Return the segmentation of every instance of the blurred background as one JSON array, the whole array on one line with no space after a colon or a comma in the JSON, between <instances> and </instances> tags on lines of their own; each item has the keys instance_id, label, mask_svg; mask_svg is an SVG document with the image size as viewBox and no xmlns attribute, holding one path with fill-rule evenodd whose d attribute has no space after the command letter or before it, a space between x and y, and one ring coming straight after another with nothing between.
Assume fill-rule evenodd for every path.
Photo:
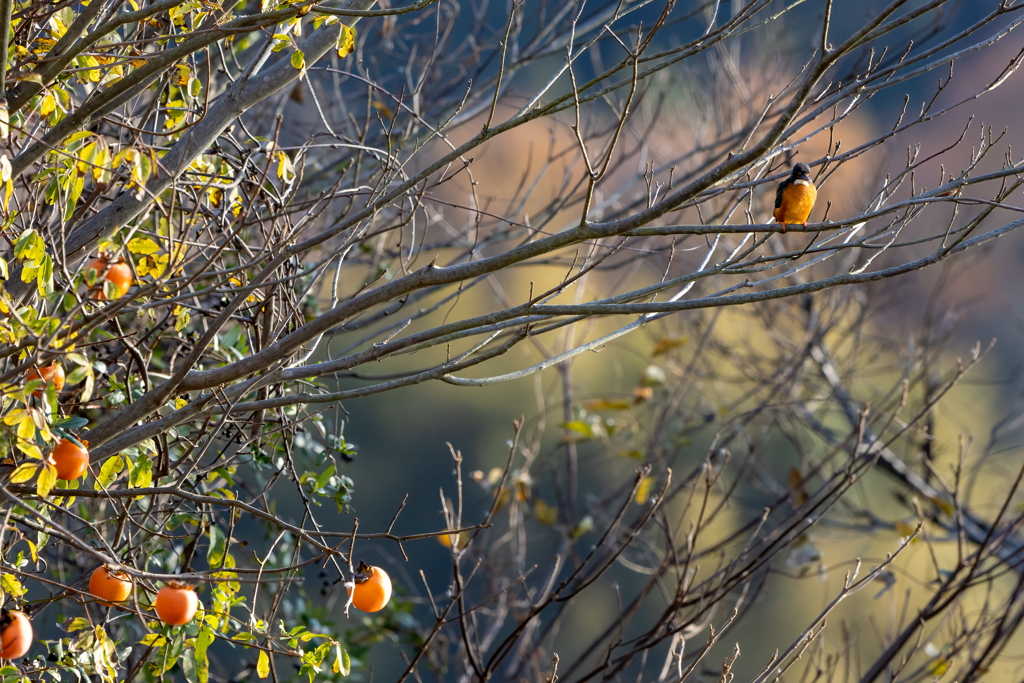
<instances>
[{"instance_id":1,"label":"blurred background","mask_svg":"<svg viewBox=\"0 0 1024 683\"><path fill-rule=\"evenodd\" d=\"M343 513L321 512L334 530L384 531L405 500L393 528L397 535L445 529L442 500L458 495L453 449L462 455L463 524L482 521L494 497L492 471L508 462L514 419L525 421L512 471L529 462L530 498L555 506L566 472L567 439L578 448L579 494L572 522L538 519L536 504L505 503L488 535L510 533L509 514L521 514L530 541L526 566L548 563L564 535L579 533L579 553L599 539L578 524L632 485L635 470L651 456L649 437L664 406L677 400L671 465L677 477L699 468L743 404L744 381L737 379L756 353L768 359L792 330L772 325L789 314L784 303L770 308L681 313L649 325L571 362L572 415L583 427L565 429L563 375L555 368L495 386L462 388L436 381L353 401L325 414L324 427L355 446L355 458L340 471L354 482L350 506ZM947 262L881 283L819 295L856 301L854 337L835 339L855 399L866 404L887 399L908 368L920 368L927 347L927 373L945 378L975 345L998 341L981 363L938 404L928 433L901 445L901 456L915 464L925 450L937 474L951 480L965 442L973 473L967 502L979 513L992 516L1020 466L1024 305L1021 301L1024 239L1016 233ZM625 144L644 148L612 175L635 193L648 164L680 174L701 169L701 141L739 129L764 100L794 78L819 44L824 2L815 1L694 66L665 70L635 110ZM742 649L734 672L745 681L767 666L774 651L786 648L834 597L859 557L867 567L881 562L917 524L911 503L885 474L875 471L857 485L854 505L873 519L843 508L808 534L808 555L776 562L763 589L747 597L756 607L731 627L700 670L700 680L719 680L722 659ZM859 213L916 149L925 157L964 141L927 164L916 176L917 187L935 187L967 165L982 138L1001 137L997 148L1024 150L1024 76L1015 73L1004 85L936 120L911 129L846 165L821 184L813 221ZM538 186L515 216L523 222L543 213L547 231L556 232L579 221L578 205L552 211L547 204L583 171L568 152L575 144L569 115L517 128L473 155L472 172L481 206L505 216L523 177ZM380 539L357 544L356 558L388 568L401 600L379 616L350 615L352 641L365 643L366 680L394 680L407 666L397 651L411 652L412 631L432 626L424 580L436 597L450 590L452 553L435 538L403 545ZM927 596L932 561L926 544L916 541L902 556L890 580L852 596L830 617L823 638L830 649L857 653L834 680L858 680L857 660L870 661ZM891 129L901 115L912 118L936 93L940 107L971 97L1015 59L1023 44L1013 33L991 49L964 56L950 74L930 72L877 94L835 130L846 151ZM600 580L601 588L568 606L566 620L549 641L564 662L572 662L638 590L656 548L640 544ZM743 519L799 488L788 474L809 456L779 433L768 436L726 507L698 541L711 547ZM433 24L401 18L360 23L361 68L380 87L395 91L425 55L416 37L433 32ZM530 267L507 273L436 311L429 322L486 311L563 276L557 269ZM667 254L634 241L635 252L618 268L592 274L581 285L589 294L615 290L619 281L656 282L667 267ZM497 121L512 115L548 79L565 55L552 53L516 73L498 107ZM435 224L463 229L473 189L465 173L453 179L430 207ZM307 574L306 595L327 607L318 618L342 623L344 598L332 575L316 570ZM869 1L834 4L831 41L838 42L885 4ZM497 375L532 365L562 349L522 345L472 376ZM932 42L966 29L990 8L963 1L937 19ZM919 663L922 679L942 673L942 625L925 636L934 647ZM830 140L827 132L804 142L790 161L819 162ZM687 41L707 28L705 14L680 22L666 43ZM598 72L619 48L608 40L576 74L581 79ZM469 111L449 134L456 144L478 133L483 113ZM577 342L598 337L625 322L603 320L570 328ZM1020 680L1024 660L1008 651L990 680ZM280 104L290 120L317 123L313 108L293 98ZM484 5L489 31L504 32L510 6ZM675 267L693 266L701 238L678 242ZM754 198L754 220L768 223L773 189L765 185ZM640 681L659 677L663 654L629 669ZM630 197L596 196L592 220ZM381 376L417 367L420 358L382 363ZM636 12L632 23L650 26L662 8L652 5ZM330 340L333 354L365 333L354 331ZM1005 159L1001 151L984 160L976 173L999 169ZM943 558L956 557L955 539L935 538ZM666 603L653 595L640 609L653 617ZM376 642L374 623L404 634ZM310 79L328 93L335 75L324 73ZM709 555L696 572L709 575L719 561ZM340 377L338 388L362 386L366 381ZM886 41L898 53L911 35L907 35ZM928 215L928 220L951 220L952 208ZM707 640L706 630L686 646L688 654ZM959 209L961 221L981 209L966 204ZM670 503L668 517L683 513L682 500ZM354 111L367 104L356 97L345 102ZM699 222L693 210L672 220ZM336 102L328 110L340 121L345 115ZM781 239L793 247L804 238L792 234ZM716 487L709 500L721 500L726 491ZM981 608L967 600L964 612Z\"/></svg>"}]
</instances>

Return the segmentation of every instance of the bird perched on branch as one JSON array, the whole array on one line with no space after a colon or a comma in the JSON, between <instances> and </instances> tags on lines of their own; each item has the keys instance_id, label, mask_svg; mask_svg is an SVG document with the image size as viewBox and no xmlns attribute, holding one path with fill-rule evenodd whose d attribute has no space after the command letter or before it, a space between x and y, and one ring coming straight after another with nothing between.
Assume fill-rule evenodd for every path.
<instances>
[{"instance_id":1,"label":"bird perched on branch","mask_svg":"<svg viewBox=\"0 0 1024 683\"><path fill-rule=\"evenodd\" d=\"M782 231L786 232L786 225L799 223L806 226L807 219L815 203L817 194L815 186L809 177L810 168L807 164L797 163L794 167L790 176L777 187L775 206L773 217L782 224Z\"/></svg>"}]
</instances>

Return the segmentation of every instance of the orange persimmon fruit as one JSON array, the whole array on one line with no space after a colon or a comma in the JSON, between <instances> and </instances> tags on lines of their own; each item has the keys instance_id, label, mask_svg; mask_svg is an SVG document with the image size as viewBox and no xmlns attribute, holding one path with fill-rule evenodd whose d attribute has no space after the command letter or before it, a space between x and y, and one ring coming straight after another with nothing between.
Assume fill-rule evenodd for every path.
<instances>
[{"instance_id":1,"label":"orange persimmon fruit","mask_svg":"<svg viewBox=\"0 0 1024 683\"><path fill-rule=\"evenodd\" d=\"M26 377L26 381L42 379L45 384L53 383L58 394L65 386L65 372L63 367L60 363L55 361L51 365L37 369L30 370ZM33 396L40 397L45 389L42 387L33 392Z\"/></svg>"},{"instance_id":2,"label":"orange persimmon fruit","mask_svg":"<svg viewBox=\"0 0 1024 683\"><path fill-rule=\"evenodd\" d=\"M62 438L49 456L48 460L56 468L57 478L66 481L71 481L78 478L87 470L89 463L89 454L87 450L78 446L66 438ZM82 443L87 446L87 442Z\"/></svg>"},{"instance_id":3,"label":"orange persimmon fruit","mask_svg":"<svg viewBox=\"0 0 1024 683\"><path fill-rule=\"evenodd\" d=\"M30 622L23 612L17 611L10 611L4 608L0 613L0 657L8 659L15 659L24 656L31 646L33 639L33 630Z\"/></svg>"},{"instance_id":4,"label":"orange persimmon fruit","mask_svg":"<svg viewBox=\"0 0 1024 683\"><path fill-rule=\"evenodd\" d=\"M132 284L132 275L130 267L121 260L111 264L106 257L102 256L93 260L88 264L86 274L86 282L91 288L95 288L94 297L99 300L106 300L107 296L104 290L104 281L99 281L101 277L112 285L108 290L112 290L112 298L120 298L127 293Z\"/></svg>"},{"instance_id":5,"label":"orange persimmon fruit","mask_svg":"<svg viewBox=\"0 0 1024 683\"><path fill-rule=\"evenodd\" d=\"M155 602L155 607L157 614L162 621L171 625L183 625L191 621L198 608L198 598L193 588L186 584L172 580L158 592Z\"/></svg>"},{"instance_id":6,"label":"orange persimmon fruit","mask_svg":"<svg viewBox=\"0 0 1024 683\"><path fill-rule=\"evenodd\" d=\"M392 591L392 585L388 574L381 568L367 565L361 561L353 578L355 585L354 589L349 591L352 596L352 604L358 609L365 612L376 612L384 608L389 602Z\"/></svg>"},{"instance_id":7,"label":"orange persimmon fruit","mask_svg":"<svg viewBox=\"0 0 1024 683\"><path fill-rule=\"evenodd\" d=\"M112 603L121 602L127 599L131 593L133 584L126 573L101 565L90 575L89 592L100 599L101 604L112 607Z\"/></svg>"}]
</instances>

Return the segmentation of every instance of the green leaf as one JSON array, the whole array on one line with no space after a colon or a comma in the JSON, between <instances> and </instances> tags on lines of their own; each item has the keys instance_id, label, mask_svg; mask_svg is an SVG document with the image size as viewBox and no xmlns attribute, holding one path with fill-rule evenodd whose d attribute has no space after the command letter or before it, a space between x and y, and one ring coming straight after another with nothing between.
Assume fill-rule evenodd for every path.
<instances>
[{"instance_id":1,"label":"green leaf","mask_svg":"<svg viewBox=\"0 0 1024 683\"><path fill-rule=\"evenodd\" d=\"M66 384L70 384L72 385L77 384L84 380L90 373L90 368L83 366L78 366L68 374L66 380Z\"/></svg>"},{"instance_id":2,"label":"green leaf","mask_svg":"<svg viewBox=\"0 0 1024 683\"><path fill-rule=\"evenodd\" d=\"M301 70L305 68L304 55L301 50L296 49L293 53L290 60L292 66L296 69Z\"/></svg>"},{"instance_id":3,"label":"green leaf","mask_svg":"<svg viewBox=\"0 0 1024 683\"><path fill-rule=\"evenodd\" d=\"M15 257L33 262L39 259L45 252L45 244L42 239L35 230L30 228L25 230L18 238L15 243Z\"/></svg>"},{"instance_id":4,"label":"green leaf","mask_svg":"<svg viewBox=\"0 0 1024 683\"><path fill-rule=\"evenodd\" d=\"M49 254L44 254L37 272L37 285L39 293L42 297L46 297L53 293L53 266L52 259Z\"/></svg>"},{"instance_id":5,"label":"green leaf","mask_svg":"<svg viewBox=\"0 0 1024 683\"><path fill-rule=\"evenodd\" d=\"M68 417L59 419L54 421L52 426L61 428L67 430L71 430L78 429L87 425L89 422L87 418L75 416L73 417Z\"/></svg>"},{"instance_id":6,"label":"green leaf","mask_svg":"<svg viewBox=\"0 0 1024 683\"><path fill-rule=\"evenodd\" d=\"M169 645L166 646L167 657L166 655L167 666L164 670L164 672L169 671L176 664L184 643L184 639L180 631L174 638Z\"/></svg>"},{"instance_id":7,"label":"green leaf","mask_svg":"<svg viewBox=\"0 0 1024 683\"><path fill-rule=\"evenodd\" d=\"M579 420L561 423L560 427L577 433L588 439L593 437L593 432L589 424Z\"/></svg>"},{"instance_id":8,"label":"green leaf","mask_svg":"<svg viewBox=\"0 0 1024 683\"><path fill-rule=\"evenodd\" d=\"M185 677L188 683L199 683L197 667L193 650L185 649L182 659L182 669Z\"/></svg>"},{"instance_id":9,"label":"green leaf","mask_svg":"<svg viewBox=\"0 0 1024 683\"><path fill-rule=\"evenodd\" d=\"M347 650L341 648L340 644L336 643L334 644L336 659L332 671L335 673L339 673L343 676L348 676L351 668L350 659Z\"/></svg>"},{"instance_id":10,"label":"green leaf","mask_svg":"<svg viewBox=\"0 0 1024 683\"><path fill-rule=\"evenodd\" d=\"M149 457L143 456L136 460L130 474L129 484L130 488L146 488L152 485L152 464L153 460Z\"/></svg>"},{"instance_id":11,"label":"green leaf","mask_svg":"<svg viewBox=\"0 0 1024 683\"><path fill-rule=\"evenodd\" d=\"M315 489L323 489L327 485L334 474L334 465L332 464L320 474L316 481Z\"/></svg>"},{"instance_id":12,"label":"green leaf","mask_svg":"<svg viewBox=\"0 0 1024 683\"><path fill-rule=\"evenodd\" d=\"M82 192L84 187L84 176L76 176L70 184L68 198L65 208L63 218L65 222L70 221Z\"/></svg>"},{"instance_id":13,"label":"green leaf","mask_svg":"<svg viewBox=\"0 0 1024 683\"><path fill-rule=\"evenodd\" d=\"M90 362L88 358L82 354L74 352L66 354L65 358L69 361L74 363L80 366L90 366Z\"/></svg>"},{"instance_id":14,"label":"green leaf","mask_svg":"<svg viewBox=\"0 0 1024 683\"><path fill-rule=\"evenodd\" d=\"M69 633L85 629L89 629L93 627L88 620L82 617L75 617L65 629Z\"/></svg>"},{"instance_id":15,"label":"green leaf","mask_svg":"<svg viewBox=\"0 0 1024 683\"><path fill-rule=\"evenodd\" d=\"M195 642L195 656L197 676L198 683L207 683L209 675L209 663L207 655L207 649L214 639L214 631L204 619L201 623L200 630Z\"/></svg>"}]
</instances>

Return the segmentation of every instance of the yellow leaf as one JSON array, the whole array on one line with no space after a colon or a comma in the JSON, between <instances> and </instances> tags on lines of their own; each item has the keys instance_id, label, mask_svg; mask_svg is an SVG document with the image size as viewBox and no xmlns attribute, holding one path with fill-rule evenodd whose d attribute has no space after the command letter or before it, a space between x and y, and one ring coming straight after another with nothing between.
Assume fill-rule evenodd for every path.
<instances>
[{"instance_id":1,"label":"yellow leaf","mask_svg":"<svg viewBox=\"0 0 1024 683\"><path fill-rule=\"evenodd\" d=\"M378 111L385 120L393 118L393 114L389 107L385 103L375 100L370 103L374 109Z\"/></svg>"},{"instance_id":2,"label":"yellow leaf","mask_svg":"<svg viewBox=\"0 0 1024 683\"><path fill-rule=\"evenodd\" d=\"M495 511L497 511L504 507L509 501L511 497L511 492L508 486L501 488L498 493L496 502Z\"/></svg>"},{"instance_id":3,"label":"yellow leaf","mask_svg":"<svg viewBox=\"0 0 1024 683\"><path fill-rule=\"evenodd\" d=\"M948 515L952 515L954 511L953 505L949 502L939 497L934 497L930 499L932 503L941 509L944 513Z\"/></svg>"},{"instance_id":4,"label":"yellow leaf","mask_svg":"<svg viewBox=\"0 0 1024 683\"><path fill-rule=\"evenodd\" d=\"M33 53L38 54L44 54L52 48L56 43L56 41L50 38L40 37L33 42Z\"/></svg>"},{"instance_id":5,"label":"yellow leaf","mask_svg":"<svg viewBox=\"0 0 1024 683\"><path fill-rule=\"evenodd\" d=\"M100 69L88 67L98 67L98 62L94 57L87 55L80 55L75 60L78 66L85 69L76 73L76 77L80 83L99 82L101 75Z\"/></svg>"},{"instance_id":6,"label":"yellow leaf","mask_svg":"<svg viewBox=\"0 0 1024 683\"><path fill-rule=\"evenodd\" d=\"M659 356L675 348L681 347L687 344L688 338L684 336L680 337L667 337L660 340L652 352L652 356Z\"/></svg>"},{"instance_id":7,"label":"yellow leaf","mask_svg":"<svg viewBox=\"0 0 1024 683\"><path fill-rule=\"evenodd\" d=\"M56 484L57 476L56 468L53 465L47 464L41 469L37 483L37 494L42 497L47 496Z\"/></svg>"},{"instance_id":8,"label":"yellow leaf","mask_svg":"<svg viewBox=\"0 0 1024 683\"><path fill-rule=\"evenodd\" d=\"M38 465L34 463L25 463L21 465L12 473L10 481L15 484L24 483L34 477L38 468Z\"/></svg>"},{"instance_id":9,"label":"yellow leaf","mask_svg":"<svg viewBox=\"0 0 1024 683\"><path fill-rule=\"evenodd\" d=\"M19 450L29 457L38 460L42 460L43 456L39 448L33 443L18 441L17 446Z\"/></svg>"},{"instance_id":10,"label":"yellow leaf","mask_svg":"<svg viewBox=\"0 0 1024 683\"><path fill-rule=\"evenodd\" d=\"M901 537L906 538L910 537L915 533L916 528L902 521L896 521L894 524L894 529Z\"/></svg>"},{"instance_id":11,"label":"yellow leaf","mask_svg":"<svg viewBox=\"0 0 1024 683\"><path fill-rule=\"evenodd\" d=\"M587 515L577 524L570 534L572 538L576 539L589 532L594 528L594 519L589 515Z\"/></svg>"},{"instance_id":12,"label":"yellow leaf","mask_svg":"<svg viewBox=\"0 0 1024 683\"><path fill-rule=\"evenodd\" d=\"M654 477L648 476L641 480L637 489L634 499L637 504L642 505L649 499L654 482Z\"/></svg>"},{"instance_id":13,"label":"yellow leaf","mask_svg":"<svg viewBox=\"0 0 1024 683\"><path fill-rule=\"evenodd\" d=\"M136 265L136 269L140 277L151 276L155 279L161 278L165 271L170 258L169 254L157 254L145 256L139 260Z\"/></svg>"},{"instance_id":14,"label":"yellow leaf","mask_svg":"<svg viewBox=\"0 0 1024 683\"><path fill-rule=\"evenodd\" d=\"M932 675L936 677L940 677L949 669L950 661L945 657L941 656L929 664L929 669Z\"/></svg>"},{"instance_id":15,"label":"yellow leaf","mask_svg":"<svg viewBox=\"0 0 1024 683\"><path fill-rule=\"evenodd\" d=\"M160 249L159 245L153 240L147 237L138 237L131 239L128 243L128 249L131 253L145 255L153 254Z\"/></svg>"},{"instance_id":16,"label":"yellow leaf","mask_svg":"<svg viewBox=\"0 0 1024 683\"><path fill-rule=\"evenodd\" d=\"M144 635L140 643L141 645L159 647L163 645L166 641L165 637L157 633L149 633Z\"/></svg>"},{"instance_id":17,"label":"yellow leaf","mask_svg":"<svg viewBox=\"0 0 1024 683\"><path fill-rule=\"evenodd\" d=\"M537 521L542 524L547 525L553 525L557 520L557 508L548 504L543 500L538 497L534 505L534 514Z\"/></svg>"},{"instance_id":18,"label":"yellow leaf","mask_svg":"<svg viewBox=\"0 0 1024 683\"><path fill-rule=\"evenodd\" d=\"M108 179L109 171L105 168L109 161L109 152L105 145L98 148L98 149L92 161L91 173L95 182L99 184L105 184Z\"/></svg>"},{"instance_id":19,"label":"yellow leaf","mask_svg":"<svg viewBox=\"0 0 1024 683\"><path fill-rule=\"evenodd\" d=\"M187 328L190 321L190 315L188 309L185 308L179 305L174 308L175 321L174 328L176 333L180 333Z\"/></svg>"},{"instance_id":20,"label":"yellow leaf","mask_svg":"<svg viewBox=\"0 0 1024 683\"><path fill-rule=\"evenodd\" d=\"M501 479L504 473L502 469L497 467L492 467L487 474L485 480L488 485L492 487L496 485Z\"/></svg>"},{"instance_id":21,"label":"yellow leaf","mask_svg":"<svg viewBox=\"0 0 1024 683\"><path fill-rule=\"evenodd\" d=\"M269 674L269 658L265 650L261 650L259 655L257 667L257 672L260 678L263 679L267 678Z\"/></svg>"},{"instance_id":22,"label":"yellow leaf","mask_svg":"<svg viewBox=\"0 0 1024 683\"><path fill-rule=\"evenodd\" d=\"M51 94L47 94L42 100L40 106L40 115L45 118L49 116L56 108L56 98Z\"/></svg>"},{"instance_id":23,"label":"yellow leaf","mask_svg":"<svg viewBox=\"0 0 1024 683\"><path fill-rule=\"evenodd\" d=\"M177 66L176 70L171 77L171 84L180 87L187 86L192 75L190 67L186 64L182 64Z\"/></svg>"},{"instance_id":24,"label":"yellow leaf","mask_svg":"<svg viewBox=\"0 0 1024 683\"><path fill-rule=\"evenodd\" d=\"M229 282L233 287L240 288L244 285L238 278L232 277L229 278ZM248 296L246 300L249 303L254 303L257 299L257 292L253 290L253 293ZM262 295L259 296L262 298Z\"/></svg>"},{"instance_id":25,"label":"yellow leaf","mask_svg":"<svg viewBox=\"0 0 1024 683\"><path fill-rule=\"evenodd\" d=\"M81 149L78 156L79 156L78 169L81 173L86 173L90 168L97 154L99 147L98 142L91 142Z\"/></svg>"},{"instance_id":26,"label":"yellow leaf","mask_svg":"<svg viewBox=\"0 0 1024 683\"><path fill-rule=\"evenodd\" d=\"M602 398L593 400L586 402L584 407L590 412L614 410L626 410L630 408L630 401L623 399L606 399Z\"/></svg>"},{"instance_id":27,"label":"yellow leaf","mask_svg":"<svg viewBox=\"0 0 1024 683\"><path fill-rule=\"evenodd\" d=\"M452 548L453 539L457 550L465 548L469 541L469 532L463 531L457 535L455 534L445 534L436 537L439 543L446 548Z\"/></svg>"},{"instance_id":28,"label":"yellow leaf","mask_svg":"<svg viewBox=\"0 0 1024 683\"><path fill-rule=\"evenodd\" d=\"M802 505L808 498L804 485L804 481L800 472L795 468L791 468L788 476L788 480L792 501L795 508Z\"/></svg>"},{"instance_id":29,"label":"yellow leaf","mask_svg":"<svg viewBox=\"0 0 1024 683\"><path fill-rule=\"evenodd\" d=\"M562 440L566 442L577 442L593 438L594 434L589 424L579 420L576 420L564 423L559 426L572 432L572 434L567 434L563 435Z\"/></svg>"},{"instance_id":30,"label":"yellow leaf","mask_svg":"<svg viewBox=\"0 0 1024 683\"><path fill-rule=\"evenodd\" d=\"M338 57L343 58L354 51L355 45L355 34L353 30L346 25L342 25L338 45Z\"/></svg>"},{"instance_id":31,"label":"yellow leaf","mask_svg":"<svg viewBox=\"0 0 1024 683\"><path fill-rule=\"evenodd\" d=\"M274 53L279 52L287 48L291 44L291 40L288 34L284 33L278 33L271 36L274 43L272 50Z\"/></svg>"},{"instance_id":32,"label":"yellow leaf","mask_svg":"<svg viewBox=\"0 0 1024 683\"><path fill-rule=\"evenodd\" d=\"M294 168L290 159L286 153L282 152L277 153L278 160L277 177L287 180L294 176Z\"/></svg>"},{"instance_id":33,"label":"yellow leaf","mask_svg":"<svg viewBox=\"0 0 1024 683\"><path fill-rule=\"evenodd\" d=\"M524 502L528 500L531 496L532 479L527 472L519 472L514 479L514 488L517 501Z\"/></svg>"},{"instance_id":34,"label":"yellow leaf","mask_svg":"<svg viewBox=\"0 0 1024 683\"><path fill-rule=\"evenodd\" d=\"M26 590L18 580L10 574L6 573L0 578L0 585L2 585L3 591L11 594L17 597L23 596Z\"/></svg>"}]
</instances>

